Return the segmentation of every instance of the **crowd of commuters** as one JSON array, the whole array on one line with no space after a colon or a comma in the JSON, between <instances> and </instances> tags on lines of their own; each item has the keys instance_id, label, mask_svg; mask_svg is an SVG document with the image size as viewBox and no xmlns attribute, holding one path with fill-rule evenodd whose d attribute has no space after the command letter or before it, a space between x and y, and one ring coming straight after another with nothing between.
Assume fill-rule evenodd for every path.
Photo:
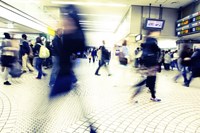
<instances>
[{"instance_id":1,"label":"crowd of commuters","mask_svg":"<svg viewBox=\"0 0 200 133\"><path fill-rule=\"evenodd\" d=\"M43 70L43 66L46 66L46 68L52 68L49 82L50 92L49 99L53 98L63 93L67 93L73 89L73 85L77 82L76 76L73 71L73 61L76 57L76 53L83 53L85 50L85 37L81 27L79 23L79 18L77 14L78 13L74 6L69 6L63 9L68 11L68 15L63 17L63 28L56 29L56 34L52 42L44 41L41 36L36 37L35 44L28 40L27 34L22 34L22 38L19 44L15 46L9 33L4 33L5 38L3 39L1 47L1 62L2 70L4 73L4 85L11 85L11 82L9 80L9 74L15 62L19 62L21 65L21 74L24 74L28 72L33 73L37 69L37 74L36 79L41 79L47 75ZM161 31L148 31L147 36L143 44L135 50L135 58L134 67L139 68L139 72L143 75L143 80L134 85L135 91L132 96L133 99L139 94L144 87L148 87L151 94L151 101L158 102L162 100L156 97L156 92L155 88L156 84L156 76L157 72L161 72L163 66L167 71L176 69L179 73L174 77L174 81L177 81L179 77L183 76L184 80L184 86L188 87L193 79L200 76L200 47L197 47L193 50L185 43L179 51L161 50L158 45L157 37L158 37ZM102 44L99 48L95 48L89 49L88 54L89 63L98 61L98 66L93 75L100 76L99 70L104 66L108 72L108 76L112 76L109 70L109 63L111 59L111 53L106 47L105 39L104 41L103 39ZM119 56L119 60L121 64L126 65L130 63L129 51L126 40L123 40L122 47ZM50 52L50 56L46 58L42 58L40 55L40 50L44 45ZM95 132L91 124L90 126L91 132ZM35 63L32 63L34 59Z\"/></svg>"}]
</instances>

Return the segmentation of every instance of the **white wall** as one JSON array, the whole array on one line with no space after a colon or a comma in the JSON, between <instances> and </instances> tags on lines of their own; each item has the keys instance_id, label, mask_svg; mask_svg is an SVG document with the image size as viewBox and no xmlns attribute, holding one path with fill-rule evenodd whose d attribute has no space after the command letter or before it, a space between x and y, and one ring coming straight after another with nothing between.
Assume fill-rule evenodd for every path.
<instances>
[{"instance_id":1,"label":"white wall","mask_svg":"<svg viewBox=\"0 0 200 133\"><path fill-rule=\"evenodd\" d=\"M102 45L102 40L105 40L107 46L109 47L114 46L114 34L109 32L110 33L104 32L93 32L85 31L86 42L88 46L91 46L98 47Z\"/></svg>"},{"instance_id":2,"label":"white wall","mask_svg":"<svg viewBox=\"0 0 200 133\"><path fill-rule=\"evenodd\" d=\"M177 48L176 41L178 40L174 39L170 39L160 38L162 39L158 39L158 46L162 49L173 49Z\"/></svg>"},{"instance_id":3,"label":"white wall","mask_svg":"<svg viewBox=\"0 0 200 133\"><path fill-rule=\"evenodd\" d=\"M132 8L130 8L127 12L119 26L116 32L115 33L114 41L117 43L119 43L123 40L129 35L131 31L131 26L130 28L131 24L131 14L132 14L130 9Z\"/></svg>"}]
</instances>

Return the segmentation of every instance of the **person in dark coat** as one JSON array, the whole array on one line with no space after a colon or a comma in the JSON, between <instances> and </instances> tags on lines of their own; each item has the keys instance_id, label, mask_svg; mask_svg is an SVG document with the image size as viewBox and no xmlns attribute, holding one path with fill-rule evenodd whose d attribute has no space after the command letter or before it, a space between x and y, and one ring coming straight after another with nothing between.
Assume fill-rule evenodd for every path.
<instances>
[{"instance_id":1,"label":"person in dark coat","mask_svg":"<svg viewBox=\"0 0 200 133\"><path fill-rule=\"evenodd\" d=\"M61 12L67 13L68 15L63 16L63 33L61 37L61 45L59 49L58 47L59 55L58 53L59 61L59 71L53 87L50 93L50 98L52 98L61 94L65 94L69 92L72 88L73 89L72 85L77 81L77 79L73 71L73 63L72 58L74 59L75 56L78 52L83 53L83 52L85 49L85 37L81 26L79 23L79 17L77 14L77 9L72 5L70 5L61 9Z\"/></svg>"},{"instance_id":2,"label":"person in dark coat","mask_svg":"<svg viewBox=\"0 0 200 133\"><path fill-rule=\"evenodd\" d=\"M192 73L188 81L187 82L187 86L188 88L193 78L195 78L200 77L200 48L196 48L194 53L192 54L191 59L191 69Z\"/></svg>"},{"instance_id":3,"label":"person in dark coat","mask_svg":"<svg viewBox=\"0 0 200 133\"><path fill-rule=\"evenodd\" d=\"M83 53L83 50L84 52L86 46L84 33L81 26L79 22L80 19L78 15L78 11L75 6L71 5L69 5L61 9L62 14L67 13L67 15L63 17L63 34L61 38L62 41L60 49L59 58L59 64L60 68L54 85L52 89L51 90L49 97L51 99L56 97L62 94L66 94L73 90L76 92L76 90L73 84L76 83L77 79L76 76L73 71L73 64L75 59L75 55L78 53ZM88 120L90 131L90 133L96 133L96 132L92 125ZM82 107L83 113L86 117L87 114L84 111L83 107ZM80 99L80 106L82 106L84 106L83 105Z\"/></svg>"},{"instance_id":4,"label":"person in dark coat","mask_svg":"<svg viewBox=\"0 0 200 133\"><path fill-rule=\"evenodd\" d=\"M28 71L26 70L29 70L31 72L35 71L34 70L33 66L31 65L28 58L30 54L30 48L29 44L27 40L27 35L26 34L22 34L22 39L23 39L21 44L20 45L20 53L22 60L22 69L24 73Z\"/></svg>"},{"instance_id":5,"label":"person in dark coat","mask_svg":"<svg viewBox=\"0 0 200 133\"><path fill-rule=\"evenodd\" d=\"M61 48L62 42L61 43L61 38L63 30L60 28L58 30L57 28L56 34L53 40L52 41L52 67L50 79L49 84L50 87L53 87L54 84L56 79L59 72L60 67L59 64L59 56Z\"/></svg>"},{"instance_id":6,"label":"person in dark coat","mask_svg":"<svg viewBox=\"0 0 200 133\"><path fill-rule=\"evenodd\" d=\"M111 76L109 69L108 64L109 63L111 54L110 53L105 47L105 42L103 39L102 43L103 43L102 47L101 45L99 49L101 52L101 53L98 67L95 72L95 75L100 76L99 71L102 66L106 66L105 67L108 73L108 76Z\"/></svg>"},{"instance_id":7,"label":"person in dark coat","mask_svg":"<svg viewBox=\"0 0 200 133\"><path fill-rule=\"evenodd\" d=\"M141 71L142 75L146 75L146 78L140 82L133 86L137 88L135 92L132 97L133 98L138 94L140 93L143 88L144 85L146 84L146 85L149 89L151 93L151 100L155 102L157 102L161 101L161 99L156 98L155 92L156 94L155 88L156 78L156 74L158 70L158 62L160 54L160 48L158 47L157 42L156 35L157 37L160 33L160 31L148 31L147 36L148 34L148 36L145 43L141 44L141 47L143 52L141 58L142 62L142 66L140 70L140 73Z\"/></svg>"},{"instance_id":8,"label":"person in dark coat","mask_svg":"<svg viewBox=\"0 0 200 133\"><path fill-rule=\"evenodd\" d=\"M183 76L184 82L184 84L183 85L187 87L189 86L188 83L189 78L188 80L188 74L191 68L191 56L192 54L190 49L188 45L189 44L183 44L180 54L180 59L181 71L178 75L177 74L174 78L175 83L181 76Z\"/></svg>"}]
</instances>

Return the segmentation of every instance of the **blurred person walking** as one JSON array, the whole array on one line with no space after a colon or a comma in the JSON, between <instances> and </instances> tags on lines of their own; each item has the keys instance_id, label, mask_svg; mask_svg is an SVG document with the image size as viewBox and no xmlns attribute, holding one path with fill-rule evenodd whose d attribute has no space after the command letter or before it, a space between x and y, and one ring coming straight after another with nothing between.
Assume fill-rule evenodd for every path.
<instances>
[{"instance_id":1,"label":"blurred person walking","mask_svg":"<svg viewBox=\"0 0 200 133\"><path fill-rule=\"evenodd\" d=\"M61 38L62 41L60 50L59 59L59 71L54 85L50 92L49 97L51 99L56 98L56 97L61 95L62 94L66 94L73 90L76 92L76 88L75 88L74 84L77 80L76 76L73 71L75 56L78 53L83 53L83 50L84 52L86 46L84 33L81 26L79 22L80 19L78 15L78 11L75 6L71 5L69 5L61 9L62 14L67 13L67 15L63 16L63 34ZM85 106L83 105L82 101L79 96L80 105L82 109L84 115L86 118L86 113L84 109ZM92 125L88 120L90 131L90 133L96 133L96 132L92 126Z\"/></svg>"},{"instance_id":2,"label":"blurred person walking","mask_svg":"<svg viewBox=\"0 0 200 133\"><path fill-rule=\"evenodd\" d=\"M176 67L179 72L180 70L180 68L178 67L180 67L178 62L179 58L178 51L176 49L173 54L172 62L173 62L175 69Z\"/></svg>"},{"instance_id":3,"label":"blurred person walking","mask_svg":"<svg viewBox=\"0 0 200 133\"><path fill-rule=\"evenodd\" d=\"M169 51L165 51L164 60L164 66L165 70L170 70L171 59L170 52Z\"/></svg>"},{"instance_id":4,"label":"blurred person walking","mask_svg":"<svg viewBox=\"0 0 200 133\"><path fill-rule=\"evenodd\" d=\"M108 73L108 76L111 76L109 69L108 64L110 60L111 56L110 52L105 48L105 42L103 39L102 43L103 43L102 47L101 45L99 49L101 51L100 60L99 61L99 65L95 72L95 75L100 76L99 71L102 66L106 66L105 67Z\"/></svg>"},{"instance_id":5,"label":"blurred person walking","mask_svg":"<svg viewBox=\"0 0 200 133\"><path fill-rule=\"evenodd\" d=\"M96 58L97 54L97 50L94 48L93 47L91 54L93 63L95 63Z\"/></svg>"},{"instance_id":6,"label":"blurred person walking","mask_svg":"<svg viewBox=\"0 0 200 133\"><path fill-rule=\"evenodd\" d=\"M142 53L140 48L138 46L137 48L134 52L135 57L134 66L136 68L138 68L140 64L140 58Z\"/></svg>"},{"instance_id":7,"label":"blurred person walking","mask_svg":"<svg viewBox=\"0 0 200 133\"><path fill-rule=\"evenodd\" d=\"M184 84L183 85L187 87L188 85L189 87L188 83L188 79L187 77L189 76L187 76L190 70L191 62L191 51L188 45L187 44L183 44L182 48L180 52L180 56L179 61L180 59L181 70L179 74L177 74L174 78L175 83L181 76L182 75L184 80Z\"/></svg>"},{"instance_id":8,"label":"blurred person walking","mask_svg":"<svg viewBox=\"0 0 200 133\"><path fill-rule=\"evenodd\" d=\"M60 28L56 30L56 34L53 40L52 41L52 67L51 74L50 78L49 85L51 88L54 86L56 79L60 69L59 60L59 56L60 56L62 41L61 43L61 38L63 30Z\"/></svg>"},{"instance_id":9,"label":"blurred person walking","mask_svg":"<svg viewBox=\"0 0 200 133\"><path fill-rule=\"evenodd\" d=\"M155 92L156 93L155 89L156 79L156 75L158 68L158 62L160 54L160 49L157 44L157 40L156 37L160 35L160 31L148 31L147 36L148 34L148 36L145 43L141 44L142 52L141 60L142 65L140 69L140 71L143 75L147 75L145 76L147 77L140 82L133 86L137 88L132 97L133 98L140 93L144 86L145 85L148 87L151 93L151 97L150 100L157 102L161 101L161 99L156 98Z\"/></svg>"},{"instance_id":10,"label":"blurred person walking","mask_svg":"<svg viewBox=\"0 0 200 133\"><path fill-rule=\"evenodd\" d=\"M186 85L187 85L188 88L190 84L194 77L195 78L200 77L200 45L198 48L197 46L195 50L194 51L194 52L191 57L191 69L192 73L188 80Z\"/></svg>"},{"instance_id":11,"label":"blurred person walking","mask_svg":"<svg viewBox=\"0 0 200 133\"><path fill-rule=\"evenodd\" d=\"M127 46L127 40L124 40L122 44L122 47L119 57L120 64L127 65L128 64L129 54Z\"/></svg>"},{"instance_id":12,"label":"blurred person walking","mask_svg":"<svg viewBox=\"0 0 200 133\"><path fill-rule=\"evenodd\" d=\"M30 53L29 54L28 58L31 65L31 66L35 66L33 64L34 57L33 48L32 40L29 40Z\"/></svg>"},{"instance_id":13,"label":"blurred person walking","mask_svg":"<svg viewBox=\"0 0 200 133\"><path fill-rule=\"evenodd\" d=\"M1 56L1 60L2 70L4 73L5 74L4 77L5 80L4 85L11 85L11 83L9 81L9 73L11 70L11 68L13 64L17 59L18 58L16 54L17 51L18 53L19 49L20 48L15 47L12 40L11 41L11 37L9 33L4 33L5 38L3 39L1 49L2 51Z\"/></svg>"},{"instance_id":14,"label":"blurred person walking","mask_svg":"<svg viewBox=\"0 0 200 133\"><path fill-rule=\"evenodd\" d=\"M36 79L40 79L43 77L41 76L46 76L47 74L43 72L42 67L42 66L44 59L39 57L39 55L40 49L43 44L41 38L42 37L37 37L36 39L36 43L33 50L34 51L35 61L35 66L38 72L38 74L36 78Z\"/></svg>"},{"instance_id":15,"label":"blurred person walking","mask_svg":"<svg viewBox=\"0 0 200 133\"><path fill-rule=\"evenodd\" d=\"M24 73L28 71L26 70L29 70L31 72L35 71L34 70L33 66L31 65L28 58L30 54L31 50L29 44L27 40L27 35L26 34L22 34L22 39L23 39L21 44L20 45L20 53L22 60L22 70Z\"/></svg>"}]
</instances>

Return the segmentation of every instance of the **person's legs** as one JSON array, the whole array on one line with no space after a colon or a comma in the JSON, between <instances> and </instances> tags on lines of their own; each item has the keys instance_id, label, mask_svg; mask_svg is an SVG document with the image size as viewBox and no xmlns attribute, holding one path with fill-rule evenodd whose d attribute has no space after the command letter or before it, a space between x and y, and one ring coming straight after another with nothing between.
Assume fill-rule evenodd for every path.
<instances>
[{"instance_id":1,"label":"person's legs","mask_svg":"<svg viewBox=\"0 0 200 133\"><path fill-rule=\"evenodd\" d=\"M187 76L187 70L185 66L184 66L182 71L182 75L184 79L184 85L186 85L188 81Z\"/></svg>"},{"instance_id":2,"label":"person's legs","mask_svg":"<svg viewBox=\"0 0 200 133\"><path fill-rule=\"evenodd\" d=\"M105 64L103 61L99 61L99 65L95 73L95 75L100 75L99 72L100 68Z\"/></svg>"},{"instance_id":3,"label":"person's legs","mask_svg":"<svg viewBox=\"0 0 200 133\"><path fill-rule=\"evenodd\" d=\"M49 86L53 86L55 82L60 69L59 63L59 59L58 56L52 56L52 62L53 62L51 74L49 84Z\"/></svg>"},{"instance_id":4,"label":"person's legs","mask_svg":"<svg viewBox=\"0 0 200 133\"><path fill-rule=\"evenodd\" d=\"M26 67L30 70L28 71L32 71L33 73L34 69L32 65L31 65L29 61L28 56L27 54L23 55L26 56Z\"/></svg>"},{"instance_id":5,"label":"person's legs","mask_svg":"<svg viewBox=\"0 0 200 133\"><path fill-rule=\"evenodd\" d=\"M104 62L104 64L105 68L108 73L108 76L111 76L109 65L109 60L108 62Z\"/></svg>"},{"instance_id":6,"label":"person's legs","mask_svg":"<svg viewBox=\"0 0 200 133\"><path fill-rule=\"evenodd\" d=\"M147 76L146 84L147 84L149 88L151 93L151 97L154 98L156 98L155 93L155 86L156 76Z\"/></svg>"},{"instance_id":7,"label":"person's legs","mask_svg":"<svg viewBox=\"0 0 200 133\"><path fill-rule=\"evenodd\" d=\"M92 56L93 62L94 64L95 60L95 56Z\"/></svg>"},{"instance_id":8,"label":"person's legs","mask_svg":"<svg viewBox=\"0 0 200 133\"><path fill-rule=\"evenodd\" d=\"M4 85L11 85L11 83L7 80L9 80L8 76L9 78L9 72L10 68L9 67L5 67L4 72L4 78L5 80Z\"/></svg>"},{"instance_id":9,"label":"person's legs","mask_svg":"<svg viewBox=\"0 0 200 133\"><path fill-rule=\"evenodd\" d=\"M157 99L155 95L156 94L155 87L156 80L156 76L148 76L147 78L147 82L149 89L151 93L151 98L152 96L151 100L157 102L161 101L161 99Z\"/></svg>"},{"instance_id":10,"label":"person's legs","mask_svg":"<svg viewBox=\"0 0 200 133\"><path fill-rule=\"evenodd\" d=\"M133 86L136 87L143 86L146 82L147 79L143 79L143 80Z\"/></svg>"},{"instance_id":11,"label":"person's legs","mask_svg":"<svg viewBox=\"0 0 200 133\"><path fill-rule=\"evenodd\" d=\"M138 83L133 86L134 87L136 87L136 89L134 93L131 98L133 98L139 94L143 89L144 87L145 82L146 84L146 78L144 79Z\"/></svg>"},{"instance_id":12,"label":"person's legs","mask_svg":"<svg viewBox=\"0 0 200 133\"><path fill-rule=\"evenodd\" d=\"M35 78L40 79L41 79L43 73L42 70L42 59L38 58L36 60L36 68L38 72L38 76Z\"/></svg>"},{"instance_id":13,"label":"person's legs","mask_svg":"<svg viewBox=\"0 0 200 133\"><path fill-rule=\"evenodd\" d=\"M27 66L26 68L27 60L27 55L26 54L22 56L22 71L25 72L27 71Z\"/></svg>"}]
</instances>

